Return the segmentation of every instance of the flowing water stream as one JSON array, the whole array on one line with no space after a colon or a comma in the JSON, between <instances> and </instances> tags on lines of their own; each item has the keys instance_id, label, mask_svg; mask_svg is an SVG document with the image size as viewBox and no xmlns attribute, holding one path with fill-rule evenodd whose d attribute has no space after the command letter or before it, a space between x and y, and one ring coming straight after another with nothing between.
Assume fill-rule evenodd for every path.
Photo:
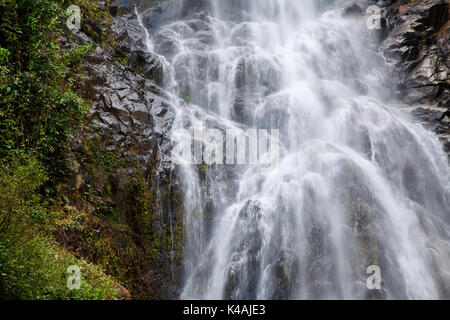
<instances>
[{"instance_id":1,"label":"flowing water stream","mask_svg":"<svg viewBox=\"0 0 450 320\"><path fill-rule=\"evenodd\" d=\"M173 94L173 101L177 106L176 128L206 128L279 129L280 163L267 174L262 174L256 165L185 165L180 168L184 198L184 231L185 281L180 298L207 299L285 299L450 298L450 172L446 156L437 138L403 112L401 106L389 102L391 82L389 69L373 49L372 31L368 30L364 19L342 18L340 1L290 0L201 0L189 11L190 0L169 0L178 3L178 18L149 29L146 39L148 49L159 56L164 66L164 87ZM366 286L367 266L378 265L381 276L381 290L371 290Z\"/></svg>"}]
</instances>

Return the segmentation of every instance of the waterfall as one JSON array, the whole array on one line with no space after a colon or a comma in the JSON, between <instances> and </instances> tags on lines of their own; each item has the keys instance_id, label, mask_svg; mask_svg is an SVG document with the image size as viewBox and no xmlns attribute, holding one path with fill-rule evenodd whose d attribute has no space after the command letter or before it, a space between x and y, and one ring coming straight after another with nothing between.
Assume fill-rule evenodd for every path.
<instances>
[{"instance_id":1,"label":"waterfall","mask_svg":"<svg viewBox=\"0 0 450 320\"><path fill-rule=\"evenodd\" d=\"M151 52L153 51L153 45L151 41L149 33L147 29L148 28L145 28L144 24L143 24L141 15L139 14L137 6L135 6L135 13L139 24L142 28L144 32L145 40L145 46L148 51Z\"/></svg>"},{"instance_id":2,"label":"waterfall","mask_svg":"<svg viewBox=\"0 0 450 320\"><path fill-rule=\"evenodd\" d=\"M184 197L184 245L185 281L180 298L207 299L415 299L450 298L450 172L446 156L436 136L415 122L399 105L390 101L390 69L372 48L372 40L364 19L343 18L339 1L289 0L212 0L198 2L193 10L184 10L183 16L154 28L147 42L149 49L165 60L165 88L172 93L178 116L173 127L194 130L198 127L226 129L279 129L280 163L267 174L262 174L255 165L180 165ZM366 284L368 266L380 267L381 289L371 290ZM168 0L166 5L181 8L193 1Z\"/></svg>"}]
</instances>

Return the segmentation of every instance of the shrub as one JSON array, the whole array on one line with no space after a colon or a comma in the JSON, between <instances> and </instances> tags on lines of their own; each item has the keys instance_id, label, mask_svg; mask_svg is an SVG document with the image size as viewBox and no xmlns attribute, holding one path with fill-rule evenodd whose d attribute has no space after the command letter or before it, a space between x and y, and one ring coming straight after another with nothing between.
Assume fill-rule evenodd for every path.
<instances>
[{"instance_id":1,"label":"shrub","mask_svg":"<svg viewBox=\"0 0 450 320\"><path fill-rule=\"evenodd\" d=\"M35 222L47 217L47 223L52 223L49 213L42 205L40 195L35 191L40 188L47 178L42 167L36 159L28 158L8 163L3 162L0 171L0 219L1 223L0 238L0 299L115 299L116 291L114 282L97 268L71 255L53 241L51 235L41 231L43 224ZM71 265L79 265L82 269L81 286L80 290L68 290L67 285L67 267Z\"/></svg>"},{"instance_id":2,"label":"shrub","mask_svg":"<svg viewBox=\"0 0 450 320\"><path fill-rule=\"evenodd\" d=\"M58 181L64 176L66 168L67 140L70 134L77 130L88 110L83 102L74 91L73 84L77 76L75 72L82 56L90 49L88 45L65 53L59 46L61 20L64 15L64 6L69 4L69 1L42 0L10 0L0 2L0 158L35 154L45 167L52 182Z\"/></svg>"}]
</instances>

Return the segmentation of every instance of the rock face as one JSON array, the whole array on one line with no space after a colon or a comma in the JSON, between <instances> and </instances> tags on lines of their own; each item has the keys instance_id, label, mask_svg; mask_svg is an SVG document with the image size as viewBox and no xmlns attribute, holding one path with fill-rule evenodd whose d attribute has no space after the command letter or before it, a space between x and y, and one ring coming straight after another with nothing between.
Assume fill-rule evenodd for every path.
<instances>
[{"instance_id":1,"label":"rock face","mask_svg":"<svg viewBox=\"0 0 450 320\"><path fill-rule=\"evenodd\" d=\"M385 28L387 37L382 44L381 48L388 62L392 63L398 72L399 95L403 101L412 106L411 110L414 116L418 117L425 124L430 127L439 135L443 142L447 152L450 152L450 128L449 124L450 114L450 102L449 97L450 83L449 79L450 51L450 25L448 21L449 3L445 0L423 0L421 1L388 1L385 14L388 22Z\"/></svg>"},{"instance_id":2,"label":"rock face","mask_svg":"<svg viewBox=\"0 0 450 320\"><path fill-rule=\"evenodd\" d=\"M157 57L148 52L142 30L135 14L133 1L115 1L108 7L100 2L100 9L108 10L113 17L110 24L102 30L95 30L96 34L107 33L113 40L106 44L88 30L75 31L72 37L79 46L91 42L94 51L86 56L82 71L86 76L86 81L79 85L85 99L93 102L90 111L90 122L85 131L71 140L72 162L70 167L73 174L71 204L81 212L87 212L87 219L81 220L79 228L58 231L56 238L68 248L89 260L101 265L124 286L119 288L120 295L126 299L170 299L179 298L178 287L181 270L181 243L182 231L181 196L176 175L167 158L170 154L169 131L175 118L169 95L158 86L162 81L162 64ZM96 21L88 21L92 26Z\"/></svg>"}]
</instances>

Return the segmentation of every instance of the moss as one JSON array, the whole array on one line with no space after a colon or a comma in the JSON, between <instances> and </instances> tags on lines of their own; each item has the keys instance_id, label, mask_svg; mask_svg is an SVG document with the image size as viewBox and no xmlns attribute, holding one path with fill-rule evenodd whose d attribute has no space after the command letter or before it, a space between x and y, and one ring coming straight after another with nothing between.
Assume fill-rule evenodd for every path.
<instances>
[{"instance_id":1,"label":"moss","mask_svg":"<svg viewBox=\"0 0 450 320\"><path fill-rule=\"evenodd\" d=\"M61 226L58 231L58 241L77 255L100 266L108 273L129 289L134 298L175 298L161 295L161 287L169 285L176 289L178 279L172 274L179 274L182 257L182 205L181 193L177 186L175 176L158 172L158 158L156 153L147 165L148 171L135 161L124 161L121 155L125 150L108 151L109 135L102 132L103 138L96 134L90 135L90 140L85 141L83 150L75 155L85 175L86 184L78 191L71 190L70 202L82 212L85 218L65 229ZM131 143L127 148L139 148L137 144ZM119 180L127 182L121 188ZM72 241L65 241L68 236ZM108 158L114 159L114 161L105 160Z\"/></svg>"},{"instance_id":2,"label":"moss","mask_svg":"<svg viewBox=\"0 0 450 320\"><path fill-rule=\"evenodd\" d=\"M95 42L100 43L103 49L107 52L112 52L114 47L117 45L117 41L114 36L113 33L108 31L108 29L112 22L112 17L108 10L103 9L98 6L97 1L89 0L75 0L74 4L79 6L81 8L82 14L83 23L81 25L82 31L92 38L93 38Z\"/></svg>"},{"instance_id":3,"label":"moss","mask_svg":"<svg viewBox=\"0 0 450 320\"><path fill-rule=\"evenodd\" d=\"M109 145L108 142L112 133L105 132L101 135L99 134L95 134L89 139L84 139L82 152L77 155L76 160L87 170L98 175L103 173L107 176L111 176L119 167L123 165L123 161L121 159L121 150L117 150L109 149ZM106 187L111 191L110 185Z\"/></svg>"},{"instance_id":4,"label":"moss","mask_svg":"<svg viewBox=\"0 0 450 320\"><path fill-rule=\"evenodd\" d=\"M115 56L114 59L115 61L124 66L127 66L128 62L128 61L127 57L119 56Z\"/></svg>"}]
</instances>

